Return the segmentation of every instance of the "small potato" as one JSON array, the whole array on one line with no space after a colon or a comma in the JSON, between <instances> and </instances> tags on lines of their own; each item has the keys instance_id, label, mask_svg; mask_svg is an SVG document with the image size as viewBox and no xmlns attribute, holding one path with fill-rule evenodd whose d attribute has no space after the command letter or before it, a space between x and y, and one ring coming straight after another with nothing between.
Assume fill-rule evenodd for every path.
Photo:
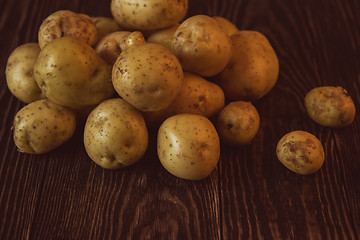
<instances>
[{"instance_id":1,"label":"small potato","mask_svg":"<svg viewBox=\"0 0 360 240\"><path fill-rule=\"evenodd\" d=\"M175 33L180 24L178 23L168 28L162 29L153 33L147 38L147 42L152 43L156 43L161 45L171 50L173 34Z\"/></svg>"},{"instance_id":2,"label":"small potato","mask_svg":"<svg viewBox=\"0 0 360 240\"><path fill-rule=\"evenodd\" d=\"M225 18L220 16L214 16L213 18L216 20L219 25L227 34L227 35L231 37L234 33L238 32L239 30L236 25L232 23L232 22Z\"/></svg>"},{"instance_id":3,"label":"small potato","mask_svg":"<svg viewBox=\"0 0 360 240\"><path fill-rule=\"evenodd\" d=\"M274 50L265 36L259 32L243 30L232 35L233 48L232 56L225 69L217 77L219 85L223 88L225 94L230 100L235 101L241 100L246 101L252 101L260 99L265 95L273 88L277 81L279 73L279 64L277 56Z\"/></svg>"},{"instance_id":4,"label":"small potato","mask_svg":"<svg viewBox=\"0 0 360 240\"><path fill-rule=\"evenodd\" d=\"M112 75L112 82L117 93L134 107L142 111L155 111L164 109L169 106L179 93L183 82L183 71L179 62L175 56L166 48L158 44L150 43L138 44L135 47L130 47L123 51L113 66Z\"/></svg>"},{"instance_id":5,"label":"small potato","mask_svg":"<svg viewBox=\"0 0 360 240\"><path fill-rule=\"evenodd\" d=\"M205 15L196 15L187 19L183 22L181 24L173 35L172 46L172 52L176 55L184 69L185 70L207 77L209 76L213 76L221 72L225 67L229 61L232 54L232 47L230 37L224 32L213 18Z\"/></svg>"},{"instance_id":6,"label":"small potato","mask_svg":"<svg viewBox=\"0 0 360 240\"><path fill-rule=\"evenodd\" d=\"M351 97L345 89L339 86L338 87L328 86L321 87L315 88L308 92L304 100L307 111L311 119L317 123L323 126L332 127L344 127L349 125L354 121L356 111L354 103Z\"/></svg>"},{"instance_id":7,"label":"small potato","mask_svg":"<svg viewBox=\"0 0 360 240\"><path fill-rule=\"evenodd\" d=\"M84 143L86 151L89 156L95 163L104 168L111 169L117 169L131 165L138 161L144 154L148 145L148 132L141 112L134 108L124 100L119 98L107 100L97 106L89 115L85 125L84 134Z\"/></svg>"},{"instance_id":8,"label":"small potato","mask_svg":"<svg viewBox=\"0 0 360 240\"><path fill-rule=\"evenodd\" d=\"M215 128L209 119L203 116L194 114L180 114L171 117L164 121L162 125L160 126L157 137L157 152L161 163L167 171L180 178L191 180L200 180L205 178L210 175L217 165L220 155L220 143L218 135Z\"/></svg>"},{"instance_id":9,"label":"small potato","mask_svg":"<svg viewBox=\"0 0 360 240\"><path fill-rule=\"evenodd\" d=\"M166 109L154 112L144 112L144 117L147 123L151 125L156 125L163 122L167 118L173 115L184 113L190 113L202 115L206 117L210 117L216 114L224 107L225 103L225 98L223 90L217 85L197 75L188 72L184 72L184 80L179 94L170 105Z\"/></svg>"},{"instance_id":10,"label":"small potato","mask_svg":"<svg viewBox=\"0 0 360 240\"><path fill-rule=\"evenodd\" d=\"M69 107L73 109L80 109L95 105L113 96L114 90L111 80L111 66L106 63L89 45L74 38L68 37L64 37L55 39L45 46L41 51L34 67L34 76L37 83L44 94L52 101L58 104Z\"/></svg>"},{"instance_id":11,"label":"small potato","mask_svg":"<svg viewBox=\"0 0 360 240\"><path fill-rule=\"evenodd\" d=\"M40 154L48 152L56 148L64 143L72 137L75 131L76 123L75 114L70 110L54 103L47 99L35 101L27 105L20 110L19 110L14 119L13 128L14 141L20 152L35 154Z\"/></svg>"},{"instance_id":12,"label":"small potato","mask_svg":"<svg viewBox=\"0 0 360 240\"><path fill-rule=\"evenodd\" d=\"M40 52L40 46L36 43L26 43L16 48L11 54L8 59L5 72L6 76L7 85L11 93L16 97L25 103L29 103L38 100L46 98L46 97L42 92L37 84L33 75L33 69L37 58Z\"/></svg>"},{"instance_id":13,"label":"small potato","mask_svg":"<svg viewBox=\"0 0 360 240\"><path fill-rule=\"evenodd\" d=\"M67 36L68 37L73 37L90 45L93 46L97 43L98 39L97 34L97 29L94 23L90 17L84 14L78 14L74 12L67 10L61 10L53 13L46 18L42 23L39 29L38 35L38 39L39 45L41 49L50 42L54 39Z\"/></svg>"},{"instance_id":14,"label":"small potato","mask_svg":"<svg viewBox=\"0 0 360 240\"><path fill-rule=\"evenodd\" d=\"M282 164L290 170L297 173L302 175L306 175L311 174L317 171L322 167L325 157L324 150L322 145L320 141L313 135L307 132L303 131L292 131L281 138L277 145L276 152L277 157Z\"/></svg>"},{"instance_id":15,"label":"small potato","mask_svg":"<svg viewBox=\"0 0 360 240\"><path fill-rule=\"evenodd\" d=\"M119 26L113 18L105 17L91 17L91 18L95 25L97 30L97 39L99 42L102 38L111 33L116 32L121 30L120 26Z\"/></svg>"},{"instance_id":16,"label":"small potato","mask_svg":"<svg viewBox=\"0 0 360 240\"><path fill-rule=\"evenodd\" d=\"M258 131L260 123L260 118L257 109L249 102L239 101L230 103L222 109L218 116L217 121L217 129L221 140L228 145L233 146L238 146L250 144L253 139L256 135Z\"/></svg>"},{"instance_id":17,"label":"small potato","mask_svg":"<svg viewBox=\"0 0 360 240\"><path fill-rule=\"evenodd\" d=\"M113 66L120 54L127 46L127 39L131 32L127 31L117 31L119 32L114 32L109 34L104 37L100 41L97 45L95 50L109 65Z\"/></svg>"},{"instance_id":18,"label":"small potato","mask_svg":"<svg viewBox=\"0 0 360 240\"><path fill-rule=\"evenodd\" d=\"M117 23L122 27L126 29L139 30L149 30L165 28L169 27L177 23L184 18L187 12L188 6L188 0L150 0L152 1L134 0L129 1L127 0L112 0L110 6L112 14Z\"/></svg>"}]
</instances>

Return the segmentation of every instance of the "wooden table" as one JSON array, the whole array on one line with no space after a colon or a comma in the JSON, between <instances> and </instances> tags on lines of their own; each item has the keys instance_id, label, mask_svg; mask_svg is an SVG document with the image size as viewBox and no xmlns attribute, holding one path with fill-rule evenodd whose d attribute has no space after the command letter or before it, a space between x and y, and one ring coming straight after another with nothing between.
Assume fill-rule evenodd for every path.
<instances>
[{"instance_id":1,"label":"wooden table","mask_svg":"<svg viewBox=\"0 0 360 240\"><path fill-rule=\"evenodd\" d=\"M280 74L277 84L269 94L254 103L261 117L260 129L252 145L232 149L223 145L219 165L209 177L201 181L189 181L176 178L164 170L155 154L156 130L151 131L149 148L145 156L135 165L118 171L105 170L93 163L87 155L82 142L82 126L71 140L52 152L41 155L30 155L17 152L12 137L11 127L14 115L25 104L13 97L7 88L4 73L7 59L12 50L23 43L37 41L37 31L43 19L56 10L66 9L94 16L110 16L110 1L80 0L0 0L0 107L1 111L0 146L0 239L360 239L360 119L358 113L352 125L341 129L334 129L316 125L306 114L303 102L304 95L312 88L325 85L339 85L348 90L360 113L360 0L296 0L292 1L270 0L190 0L188 15L203 14L224 16L235 22L240 29L258 30L268 37L278 55L280 63ZM293 130L303 130L311 132L320 139L325 149L326 159L320 171L308 176L300 176L286 169L276 158L275 147L280 137Z\"/></svg>"}]
</instances>

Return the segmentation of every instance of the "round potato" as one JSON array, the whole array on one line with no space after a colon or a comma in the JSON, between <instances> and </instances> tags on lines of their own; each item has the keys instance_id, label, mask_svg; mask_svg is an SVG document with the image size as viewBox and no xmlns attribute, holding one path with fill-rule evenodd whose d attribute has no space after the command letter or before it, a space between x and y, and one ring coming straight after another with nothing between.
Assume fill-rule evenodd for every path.
<instances>
[{"instance_id":1,"label":"round potato","mask_svg":"<svg viewBox=\"0 0 360 240\"><path fill-rule=\"evenodd\" d=\"M127 39L131 32L127 31L117 31L119 32L114 32L107 35L100 40L95 49L98 54L110 65L113 66L120 54L127 46Z\"/></svg>"},{"instance_id":2,"label":"round potato","mask_svg":"<svg viewBox=\"0 0 360 240\"><path fill-rule=\"evenodd\" d=\"M214 19L205 15L196 15L187 19L180 24L173 36L172 45L172 52L176 55L184 69L190 72L193 72L202 76L213 76L221 72L226 66L230 59L232 51L232 46L230 38L220 27Z\"/></svg>"},{"instance_id":3,"label":"round potato","mask_svg":"<svg viewBox=\"0 0 360 240\"><path fill-rule=\"evenodd\" d=\"M307 132L303 131L292 131L281 138L277 145L276 154L280 162L286 167L290 170L297 173L302 175L306 175L311 174L317 171L322 167L325 157L324 150L322 145L320 141L313 135Z\"/></svg>"},{"instance_id":4,"label":"round potato","mask_svg":"<svg viewBox=\"0 0 360 240\"><path fill-rule=\"evenodd\" d=\"M203 116L194 114L180 114L171 117L164 121L162 125L160 126L157 137L157 152L161 163L167 171L180 178L191 180L200 180L205 178L210 175L217 165L220 155L220 144L219 137L214 126L213 125L210 120Z\"/></svg>"},{"instance_id":5,"label":"round potato","mask_svg":"<svg viewBox=\"0 0 360 240\"><path fill-rule=\"evenodd\" d=\"M265 95L273 88L277 81L279 73L279 64L277 56L274 50L265 36L259 32L243 30L232 35L233 48L232 56L227 66L217 78L219 84L223 89L227 97L231 100L236 101L240 100L249 101L257 100L261 98Z\"/></svg>"},{"instance_id":6,"label":"round potato","mask_svg":"<svg viewBox=\"0 0 360 240\"><path fill-rule=\"evenodd\" d=\"M135 47L130 47L121 53L113 67L112 76L112 81L116 91L118 94L136 108L143 111L155 111L167 108L179 93L183 82L183 71L179 62L173 54L166 48L158 44L150 43L139 44Z\"/></svg>"},{"instance_id":7,"label":"round potato","mask_svg":"<svg viewBox=\"0 0 360 240\"><path fill-rule=\"evenodd\" d=\"M97 39L99 42L102 38L111 33L116 32L121 30L120 27L113 18L107 17L91 17L91 18L94 23L97 30Z\"/></svg>"},{"instance_id":8,"label":"round potato","mask_svg":"<svg viewBox=\"0 0 360 240\"><path fill-rule=\"evenodd\" d=\"M152 43L156 43L161 45L171 50L172 46L172 40L173 36L180 24L178 23L168 28L167 28L159 30L153 33L147 38L147 42Z\"/></svg>"},{"instance_id":9,"label":"round potato","mask_svg":"<svg viewBox=\"0 0 360 240\"><path fill-rule=\"evenodd\" d=\"M345 89L339 86L337 87L329 86L325 86L312 89L312 90L307 93L304 100L306 109L308 114L312 120L319 124L323 126L332 127L344 127L349 125L354 121L356 111L354 103L351 97Z\"/></svg>"},{"instance_id":10,"label":"round potato","mask_svg":"<svg viewBox=\"0 0 360 240\"><path fill-rule=\"evenodd\" d=\"M220 16L214 16L213 18L216 20L219 25L227 34L227 35L231 37L234 33L238 32L239 30L236 25L232 23L232 22L225 18Z\"/></svg>"},{"instance_id":11,"label":"round potato","mask_svg":"<svg viewBox=\"0 0 360 240\"><path fill-rule=\"evenodd\" d=\"M58 147L70 139L75 132L76 124L75 114L69 109L54 103L47 99L35 101L27 105L20 110L18 112L15 116L13 126L13 133L14 141L19 151L21 152L33 154L40 154L48 152Z\"/></svg>"},{"instance_id":12,"label":"round potato","mask_svg":"<svg viewBox=\"0 0 360 240\"><path fill-rule=\"evenodd\" d=\"M113 95L114 91L111 80L111 66L106 63L90 46L74 38L68 37L63 37L54 40L48 44L41 50L34 67L34 76L37 83L44 94L52 101L58 104L75 109L79 109L98 104L104 100L109 98Z\"/></svg>"},{"instance_id":13,"label":"round potato","mask_svg":"<svg viewBox=\"0 0 360 240\"><path fill-rule=\"evenodd\" d=\"M184 18L187 12L188 6L188 0L149 0L145 1L139 0L134 0L130 1L126 0L112 0L110 8L111 8L111 12L114 18L120 26L126 29L141 30L148 30L159 29L169 27L177 23Z\"/></svg>"},{"instance_id":14,"label":"round potato","mask_svg":"<svg viewBox=\"0 0 360 240\"><path fill-rule=\"evenodd\" d=\"M256 135L258 131L260 123L260 118L257 109L249 102L239 101L230 103L222 109L218 116L217 121L217 129L221 140L228 145L233 146L238 146L250 144L253 139Z\"/></svg>"},{"instance_id":15,"label":"round potato","mask_svg":"<svg viewBox=\"0 0 360 240\"><path fill-rule=\"evenodd\" d=\"M38 39L39 45L41 49L50 42L54 39L67 36L68 37L72 37L84 42L92 46L96 44L98 40L97 35L97 31L96 27L94 23L90 17L84 14L78 14L74 12L67 10L61 10L53 13L46 18L42 23L39 29L38 35Z\"/></svg>"},{"instance_id":16,"label":"round potato","mask_svg":"<svg viewBox=\"0 0 360 240\"><path fill-rule=\"evenodd\" d=\"M46 98L46 97L42 92L37 84L33 75L33 69L37 58L40 52L40 46L36 43L26 43L16 48L11 54L8 59L5 72L6 76L7 85L11 93L16 97L25 103L29 103L38 100Z\"/></svg>"},{"instance_id":17,"label":"round potato","mask_svg":"<svg viewBox=\"0 0 360 240\"><path fill-rule=\"evenodd\" d=\"M119 98L107 100L97 106L89 115L85 125L84 134L84 143L86 151L89 156L95 163L104 168L109 169L117 169L131 165L138 161L144 154L148 145L148 132L141 112L134 108L124 100Z\"/></svg>"}]
</instances>

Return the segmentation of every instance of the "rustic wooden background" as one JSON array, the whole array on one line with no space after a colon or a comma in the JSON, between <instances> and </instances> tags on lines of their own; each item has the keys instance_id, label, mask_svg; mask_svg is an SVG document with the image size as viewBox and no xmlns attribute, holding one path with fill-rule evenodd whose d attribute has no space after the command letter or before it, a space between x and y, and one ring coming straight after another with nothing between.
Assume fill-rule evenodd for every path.
<instances>
[{"instance_id":1,"label":"rustic wooden background","mask_svg":"<svg viewBox=\"0 0 360 240\"><path fill-rule=\"evenodd\" d=\"M12 139L11 127L14 115L24 104L12 96L7 88L4 73L7 59L12 50L23 43L37 41L37 31L43 19L56 10L67 9L95 16L110 16L110 1L82 0L0 0L0 114L0 239L360 239L360 119L358 114L353 124L343 129L333 129L319 126L310 120L306 114L303 103L304 95L312 88L325 85L340 85L348 90L360 113L360 1L356 0L195 0L189 0L189 16L196 14L221 15L235 22L240 29L258 30L267 36L277 53L280 61L280 75L277 85L266 97L254 103L261 117L261 128L252 145L235 149L223 146L219 165L208 179L193 182L175 178L164 170L158 161L155 150L155 131L152 130L150 148L141 161L130 167L116 171L104 170L93 163L87 156L83 147L81 126L69 142L48 154L30 155L18 153ZM321 171L309 176L301 176L287 170L275 157L275 148L278 140L286 133L293 130L306 130L317 136L323 144L327 156Z\"/></svg>"}]
</instances>

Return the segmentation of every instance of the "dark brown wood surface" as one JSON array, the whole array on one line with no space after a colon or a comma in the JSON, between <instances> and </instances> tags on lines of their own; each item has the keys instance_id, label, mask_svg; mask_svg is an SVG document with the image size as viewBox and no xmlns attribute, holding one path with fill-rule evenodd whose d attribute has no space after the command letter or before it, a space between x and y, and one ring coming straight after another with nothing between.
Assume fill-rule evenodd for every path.
<instances>
[{"instance_id":1,"label":"dark brown wood surface","mask_svg":"<svg viewBox=\"0 0 360 240\"><path fill-rule=\"evenodd\" d=\"M80 0L0 0L0 148L0 239L360 239L360 119L358 113L353 124L343 129L333 129L319 126L308 118L303 103L304 95L312 88L325 85L340 85L349 91L360 113L360 1L354 0L196 0L190 0L188 16L196 14L221 15L235 22L240 29L258 30L267 36L278 55L280 63L280 76L274 89L261 100L254 102L261 117L260 129L251 146L235 148L223 146L219 165L209 177L201 181L186 181L170 175L160 164L155 151L156 131L151 130L150 145L145 156L136 165L116 171L104 170L91 161L84 150L81 126L70 141L52 152L41 155L30 155L17 152L12 138L11 127L14 115L25 104L13 97L7 88L4 74L7 59L13 49L24 43L37 41L37 31L43 19L56 10L67 9L95 16L110 16L110 1ZM325 149L326 159L321 171L309 176L301 176L287 170L276 158L275 147L280 137L293 130L303 130L311 132L320 139Z\"/></svg>"}]
</instances>

